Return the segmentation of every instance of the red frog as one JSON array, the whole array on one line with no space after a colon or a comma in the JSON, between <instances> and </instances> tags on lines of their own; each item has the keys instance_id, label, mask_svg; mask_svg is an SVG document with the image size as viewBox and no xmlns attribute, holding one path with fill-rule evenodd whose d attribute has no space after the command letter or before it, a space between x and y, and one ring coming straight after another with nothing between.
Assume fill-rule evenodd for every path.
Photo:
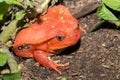
<instances>
[{"instance_id":1,"label":"red frog","mask_svg":"<svg viewBox=\"0 0 120 80\"><path fill-rule=\"evenodd\" d=\"M33 23L31 24L26 28L20 31L17 35L13 45L14 53L15 51L16 55L23 57L32 57L42 65L45 67L52 69L56 71L61 74L61 72L57 67L61 66L65 66L68 64L60 64L48 58L50 55L55 53L55 52L65 48L69 46L71 46L77 43L80 38L81 34L81 28L82 27L78 26L78 22L72 15L66 7L61 5L57 5L59 6L56 6L49 8L47 12L39 18L41 22L42 23Z\"/></svg>"}]
</instances>

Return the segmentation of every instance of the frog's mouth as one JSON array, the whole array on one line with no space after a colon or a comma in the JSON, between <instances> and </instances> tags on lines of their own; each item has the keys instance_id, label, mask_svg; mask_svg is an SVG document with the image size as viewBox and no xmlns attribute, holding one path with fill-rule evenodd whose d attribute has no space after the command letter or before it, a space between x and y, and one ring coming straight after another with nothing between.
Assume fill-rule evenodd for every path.
<instances>
[{"instance_id":1,"label":"frog's mouth","mask_svg":"<svg viewBox=\"0 0 120 80\"><path fill-rule=\"evenodd\" d=\"M53 51L52 53L55 54L59 54L65 50L65 48L61 49L58 49Z\"/></svg>"}]
</instances>

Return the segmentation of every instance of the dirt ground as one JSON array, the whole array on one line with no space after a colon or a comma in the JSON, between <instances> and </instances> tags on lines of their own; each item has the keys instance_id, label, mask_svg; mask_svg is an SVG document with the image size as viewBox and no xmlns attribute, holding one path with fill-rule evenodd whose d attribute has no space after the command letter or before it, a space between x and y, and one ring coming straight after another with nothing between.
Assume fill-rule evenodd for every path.
<instances>
[{"instance_id":1,"label":"dirt ground","mask_svg":"<svg viewBox=\"0 0 120 80\"><path fill-rule=\"evenodd\" d=\"M22 64L23 64L21 80L62 80L60 79L64 77L68 80L120 80L120 29L116 29L112 24L110 25L101 25L103 26L99 29L93 32L91 32L91 30L94 24L99 21L99 19L94 11L91 13L86 15L78 19L86 31L86 33L82 33L81 39L80 40L77 44L73 46L68 48L60 54L52 57L53 60L60 60L61 63L65 63L69 61L70 65L66 67L58 68L60 69L62 73L61 75L52 70L47 69L36 63L37 62L33 59L20 58L16 56L16 57L19 61L18 62ZM73 7L72 8L69 4L67 7L71 8L71 12ZM90 0L83 0L89 2ZM65 1L69 1L69 0L63 0ZM90 1L95 1L97 0L92 0ZM75 0L71 0L70 1L74 1ZM76 10L78 9L73 9Z\"/></svg>"}]
</instances>

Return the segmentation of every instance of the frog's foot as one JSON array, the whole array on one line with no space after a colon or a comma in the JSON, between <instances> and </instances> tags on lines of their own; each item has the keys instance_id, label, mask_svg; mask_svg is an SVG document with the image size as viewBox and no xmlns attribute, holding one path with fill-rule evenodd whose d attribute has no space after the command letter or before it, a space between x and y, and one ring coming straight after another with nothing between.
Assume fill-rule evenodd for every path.
<instances>
[{"instance_id":1,"label":"frog's foot","mask_svg":"<svg viewBox=\"0 0 120 80\"><path fill-rule=\"evenodd\" d=\"M62 66L68 66L69 64L70 63L63 64L59 64L55 62L48 58L48 54L49 55L47 52L41 51L35 51L33 55L36 61L38 61L42 66L52 69L56 71L60 74L61 74L61 71L57 69L57 67Z\"/></svg>"},{"instance_id":2,"label":"frog's foot","mask_svg":"<svg viewBox=\"0 0 120 80\"><path fill-rule=\"evenodd\" d=\"M86 30L84 28L80 27L81 31L85 33L86 33Z\"/></svg>"},{"instance_id":3,"label":"frog's foot","mask_svg":"<svg viewBox=\"0 0 120 80\"><path fill-rule=\"evenodd\" d=\"M82 26L80 23L79 26L78 26L82 32L86 33L86 31Z\"/></svg>"}]
</instances>

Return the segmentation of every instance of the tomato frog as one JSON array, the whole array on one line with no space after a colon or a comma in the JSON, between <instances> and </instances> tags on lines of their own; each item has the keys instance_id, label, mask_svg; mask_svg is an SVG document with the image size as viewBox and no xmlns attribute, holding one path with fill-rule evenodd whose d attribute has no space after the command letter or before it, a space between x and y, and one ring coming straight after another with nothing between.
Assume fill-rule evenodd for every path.
<instances>
[{"instance_id":1,"label":"tomato frog","mask_svg":"<svg viewBox=\"0 0 120 80\"><path fill-rule=\"evenodd\" d=\"M49 8L45 14L40 16L39 19L40 23L36 22L31 24L26 28L25 28L18 32L18 34L17 34L13 45L13 49L16 55L20 56L21 57L32 57L37 61L43 66L54 70L61 74L61 71L57 68L60 66L66 66L69 64L61 64L56 62L51 59L47 58L52 54L53 54L57 51L64 49L67 47L71 46L77 43L81 36L81 26L78 25L78 21L74 18L70 12L65 6L61 5L56 5L58 6L54 6L50 8Z\"/></svg>"}]
</instances>

